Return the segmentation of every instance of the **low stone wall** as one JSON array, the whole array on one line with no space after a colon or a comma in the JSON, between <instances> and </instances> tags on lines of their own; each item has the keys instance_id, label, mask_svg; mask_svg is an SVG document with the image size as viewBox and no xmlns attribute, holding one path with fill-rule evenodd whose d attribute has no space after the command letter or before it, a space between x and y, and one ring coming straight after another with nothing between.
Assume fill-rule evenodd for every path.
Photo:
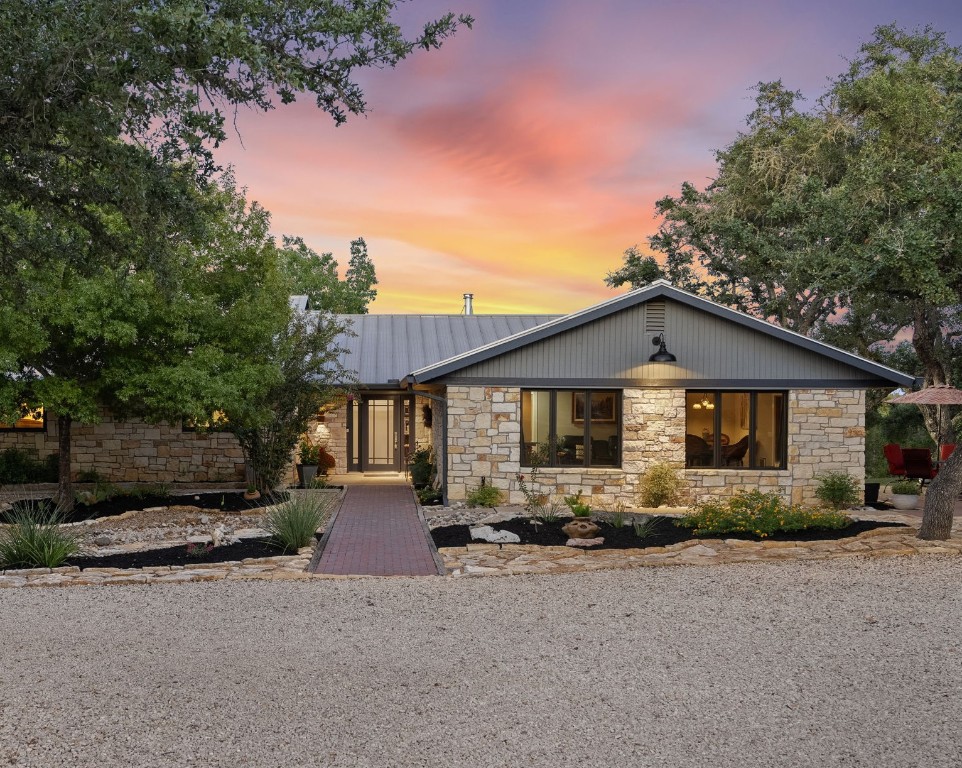
<instances>
[{"instance_id":1,"label":"low stone wall","mask_svg":"<svg viewBox=\"0 0 962 768\"><path fill-rule=\"evenodd\" d=\"M685 390L625 389L623 395L622 467L618 469L565 467L538 469L535 489L557 497L580 492L597 508L612 508L619 503L637 505L640 476L654 463L668 463L678 467L684 482L681 502L690 503L753 489L771 490L796 503L814 503L817 476L827 471L843 471L853 475L861 486L864 479L864 392L859 390L821 389L792 390L788 398L788 464L785 470L685 468ZM531 486L531 469L520 466L521 446L520 388L453 385L448 387L448 497L453 501L461 500L483 480L505 491L507 503L524 503L516 476L522 472Z\"/></svg>"},{"instance_id":2,"label":"low stone wall","mask_svg":"<svg viewBox=\"0 0 962 768\"><path fill-rule=\"evenodd\" d=\"M91 425L72 424L72 466L75 477L82 471L94 471L111 482L223 482L244 480L244 459L236 439L232 434L220 432L203 433L183 431L180 423L151 425L138 420L120 421L104 411L100 423ZM0 431L0 450L15 447L27 450L41 459L49 454L58 452L57 420L51 415L45 431Z\"/></svg>"}]
</instances>

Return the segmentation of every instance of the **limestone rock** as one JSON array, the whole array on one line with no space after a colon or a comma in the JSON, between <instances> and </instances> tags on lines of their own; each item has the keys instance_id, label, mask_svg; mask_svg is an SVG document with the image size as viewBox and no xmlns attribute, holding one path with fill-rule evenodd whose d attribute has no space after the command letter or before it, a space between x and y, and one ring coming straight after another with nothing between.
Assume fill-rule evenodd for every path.
<instances>
[{"instance_id":1,"label":"limestone rock","mask_svg":"<svg viewBox=\"0 0 962 768\"><path fill-rule=\"evenodd\" d=\"M569 538L566 543L566 546L582 548L588 548L602 545L604 542L604 537L596 537L594 538Z\"/></svg>"},{"instance_id":2,"label":"limestone rock","mask_svg":"<svg viewBox=\"0 0 962 768\"><path fill-rule=\"evenodd\" d=\"M107 535L102 534L94 538L93 542L95 546L102 547L109 546L113 543L113 539Z\"/></svg>"},{"instance_id":3,"label":"limestone rock","mask_svg":"<svg viewBox=\"0 0 962 768\"><path fill-rule=\"evenodd\" d=\"M702 544L698 544L687 548L683 551L685 555L712 556L717 556L717 550Z\"/></svg>"},{"instance_id":4,"label":"limestone rock","mask_svg":"<svg viewBox=\"0 0 962 768\"><path fill-rule=\"evenodd\" d=\"M509 531L502 531L496 530L488 525L475 527L470 529L472 539L482 540L491 543L520 543L520 537Z\"/></svg>"}]
</instances>

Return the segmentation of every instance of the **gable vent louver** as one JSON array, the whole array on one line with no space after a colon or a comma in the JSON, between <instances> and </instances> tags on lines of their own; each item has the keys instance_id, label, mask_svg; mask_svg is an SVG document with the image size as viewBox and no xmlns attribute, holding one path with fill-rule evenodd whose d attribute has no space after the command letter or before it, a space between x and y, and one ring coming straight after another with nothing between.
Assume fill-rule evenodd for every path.
<instances>
[{"instance_id":1,"label":"gable vent louver","mask_svg":"<svg viewBox=\"0 0 962 768\"><path fill-rule=\"evenodd\" d=\"M665 325L666 307L664 302L649 302L645 304L645 334L658 334L665 332Z\"/></svg>"}]
</instances>

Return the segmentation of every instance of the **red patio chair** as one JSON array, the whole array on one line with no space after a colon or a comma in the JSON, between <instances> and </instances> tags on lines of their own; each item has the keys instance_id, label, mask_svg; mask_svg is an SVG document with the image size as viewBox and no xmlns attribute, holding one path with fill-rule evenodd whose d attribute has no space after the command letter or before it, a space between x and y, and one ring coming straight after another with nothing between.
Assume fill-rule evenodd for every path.
<instances>
[{"instance_id":1,"label":"red patio chair","mask_svg":"<svg viewBox=\"0 0 962 768\"><path fill-rule=\"evenodd\" d=\"M906 448L902 450L906 478L921 480L923 484L929 481L935 477L938 470L933 466L931 453L929 449L925 448Z\"/></svg>"},{"instance_id":2,"label":"red patio chair","mask_svg":"<svg viewBox=\"0 0 962 768\"><path fill-rule=\"evenodd\" d=\"M956 448L956 443L946 444L941 445L940 450L940 461L943 462L947 460Z\"/></svg>"},{"instance_id":3,"label":"red patio chair","mask_svg":"<svg viewBox=\"0 0 962 768\"><path fill-rule=\"evenodd\" d=\"M903 457L903 453L901 447L897 444L886 444L883 448L884 455L888 463L888 469L890 475L904 477L906 473Z\"/></svg>"}]
</instances>

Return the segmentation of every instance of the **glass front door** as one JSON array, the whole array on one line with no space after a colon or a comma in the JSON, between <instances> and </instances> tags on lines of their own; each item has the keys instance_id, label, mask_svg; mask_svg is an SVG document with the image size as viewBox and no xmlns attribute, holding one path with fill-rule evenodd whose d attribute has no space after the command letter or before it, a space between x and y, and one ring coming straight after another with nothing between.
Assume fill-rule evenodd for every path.
<instances>
[{"instance_id":1,"label":"glass front door","mask_svg":"<svg viewBox=\"0 0 962 768\"><path fill-rule=\"evenodd\" d=\"M412 440L414 398L410 396L382 394L362 396L354 400L349 411L348 427L351 452L349 467L351 471L371 472L384 471L401 471Z\"/></svg>"}]
</instances>

